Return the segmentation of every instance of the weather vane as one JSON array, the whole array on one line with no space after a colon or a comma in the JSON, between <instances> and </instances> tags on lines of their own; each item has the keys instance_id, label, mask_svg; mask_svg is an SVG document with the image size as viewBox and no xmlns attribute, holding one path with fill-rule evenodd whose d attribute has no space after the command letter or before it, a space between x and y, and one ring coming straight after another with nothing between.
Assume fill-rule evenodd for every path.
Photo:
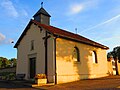
<instances>
[{"instance_id":1,"label":"weather vane","mask_svg":"<svg viewBox=\"0 0 120 90\"><path fill-rule=\"evenodd\" d=\"M41 2L41 7L43 7L43 2Z\"/></svg>"}]
</instances>

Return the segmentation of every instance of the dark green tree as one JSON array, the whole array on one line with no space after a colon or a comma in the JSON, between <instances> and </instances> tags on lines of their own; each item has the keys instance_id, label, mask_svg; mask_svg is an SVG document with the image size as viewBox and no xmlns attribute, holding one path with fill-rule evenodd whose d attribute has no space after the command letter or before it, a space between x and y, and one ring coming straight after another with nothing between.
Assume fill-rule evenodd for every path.
<instances>
[{"instance_id":1,"label":"dark green tree","mask_svg":"<svg viewBox=\"0 0 120 90\"><path fill-rule=\"evenodd\" d=\"M120 63L120 46L118 46L114 48L112 52L112 55L115 60L118 59Z\"/></svg>"},{"instance_id":2,"label":"dark green tree","mask_svg":"<svg viewBox=\"0 0 120 90\"><path fill-rule=\"evenodd\" d=\"M107 58L110 58L112 56L112 52L108 52L107 54Z\"/></svg>"},{"instance_id":3,"label":"dark green tree","mask_svg":"<svg viewBox=\"0 0 120 90\"><path fill-rule=\"evenodd\" d=\"M114 50L112 51L107 54L107 58L109 59L111 55L113 57L115 61L116 71L116 75L118 75L118 70L117 61L117 59L120 64L120 46L118 46L112 49Z\"/></svg>"}]
</instances>

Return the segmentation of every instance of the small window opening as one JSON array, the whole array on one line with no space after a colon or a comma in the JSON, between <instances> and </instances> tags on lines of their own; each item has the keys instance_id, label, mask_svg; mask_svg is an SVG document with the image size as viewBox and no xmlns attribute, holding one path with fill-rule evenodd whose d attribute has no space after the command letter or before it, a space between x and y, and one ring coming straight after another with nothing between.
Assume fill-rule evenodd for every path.
<instances>
[{"instance_id":1,"label":"small window opening","mask_svg":"<svg viewBox=\"0 0 120 90\"><path fill-rule=\"evenodd\" d=\"M32 40L31 43L31 50L34 50L34 40Z\"/></svg>"},{"instance_id":2,"label":"small window opening","mask_svg":"<svg viewBox=\"0 0 120 90\"><path fill-rule=\"evenodd\" d=\"M98 63L97 59L97 55L96 51L93 51L92 53L93 63Z\"/></svg>"},{"instance_id":3,"label":"small window opening","mask_svg":"<svg viewBox=\"0 0 120 90\"><path fill-rule=\"evenodd\" d=\"M79 62L80 62L79 51L80 50L76 47L74 47L73 56L73 60Z\"/></svg>"}]
</instances>

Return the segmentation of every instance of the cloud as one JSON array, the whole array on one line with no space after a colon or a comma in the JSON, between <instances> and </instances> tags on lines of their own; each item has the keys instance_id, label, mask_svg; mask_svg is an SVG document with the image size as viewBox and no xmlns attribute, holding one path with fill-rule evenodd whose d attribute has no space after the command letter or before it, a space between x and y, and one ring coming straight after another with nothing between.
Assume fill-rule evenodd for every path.
<instances>
[{"instance_id":1,"label":"cloud","mask_svg":"<svg viewBox=\"0 0 120 90\"><path fill-rule=\"evenodd\" d=\"M70 6L70 10L69 14L77 14L81 12L84 8L84 5L82 4L74 4Z\"/></svg>"},{"instance_id":2,"label":"cloud","mask_svg":"<svg viewBox=\"0 0 120 90\"><path fill-rule=\"evenodd\" d=\"M28 15L27 11L24 9L25 8L18 3L20 3L19 0L15 0L14 4L12 1L8 0L2 0L0 6L4 9L1 9L5 11L4 12L8 14L8 15L12 17L17 18L21 16L23 16L27 17ZM16 6L16 7L15 8L15 6Z\"/></svg>"},{"instance_id":3,"label":"cloud","mask_svg":"<svg viewBox=\"0 0 120 90\"><path fill-rule=\"evenodd\" d=\"M13 39L6 38L6 36L1 33L0 34L0 45L7 45L15 42L14 41Z\"/></svg>"},{"instance_id":4,"label":"cloud","mask_svg":"<svg viewBox=\"0 0 120 90\"><path fill-rule=\"evenodd\" d=\"M110 47L109 51L111 51L114 47L119 46L120 46L120 36L110 36L112 37L105 38L98 40L98 42L103 43L109 47Z\"/></svg>"},{"instance_id":5,"label":"cloud","mask_svg":"<svg viewBox=\"0 0 120 90\"><path fill-rule=\"evenodd\" d=\"M110 19L103 22L92 27L84 30L80 33L84 33L85 32L96 28L109 23L119 18L120 18L120 14L119 14L115 16Z\"/></svg>"},{"instance_id":6,"label":"cloud","mask_svg":"<svg viewBox=\"0 0 120 90\"><path fill-rule=\"evenodd\" d=\"M82 12L83 11L88 10L92 8L96 8L94 7L97 6L100 1L98 0L92 0L84 2L79 2L73 3L69 6L68 15L74 15Z\"/></svg>"},{"instance_id":7,"label":"cloud","mask_svg":"<svg viewBox=\"0 0 120 90\"><path fill-rule=\"evenodd\" d=\"M13 4L10 0L3 0L3 2L1 4L2 7L6 10L9 15L14 17L18 17L18 13L15 8Z\"/></svg>"},{"instance_id":8,"label":"cloud","mask_svg":"<svg viewBox=\"0 0 120 90\"><path fill-rule=\"evenodd\" d=\"M113 36L115 37L105 38L98 41L100 42L105 42L117 40L120 40L120 36Z\"/></svg>"},{"instance_id":9,"label":"cloud","mask_svg":"<svg viewBox=\"0 0 120 90\"><path fill-rule=\"evenodd\" d=\"M24 16L28 16L28 14L26 10L22 9L21 11L21 15Z\"/></svg>"},{"instance_id":10,"label":"cloud","mask_svg":"<svg viewBox=\"0 0 120 90\"><path fill-rule=\"evenodd\" d=\"M4 37L6 36L0 33L0 44L4 41L6 37Z\"/></svg>"}]
</instances>

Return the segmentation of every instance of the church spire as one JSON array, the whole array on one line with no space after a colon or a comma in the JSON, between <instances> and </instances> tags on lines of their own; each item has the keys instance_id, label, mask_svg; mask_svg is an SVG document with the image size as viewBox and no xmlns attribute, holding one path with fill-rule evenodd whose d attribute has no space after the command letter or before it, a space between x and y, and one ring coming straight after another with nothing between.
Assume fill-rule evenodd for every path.
<instances>
[{"instance_id":1,"label":"church spire","mask_svg":"<svg viewBox=\"0 0 120 90\"><path fill-rule=\"evenodd\" d=\"M43 24L45 24L49 25L50 21L50 17L51 17L48 13L43 7L43 2L41 2L41 7L35 15L33 16L34 20L35 20Z\"/></svg>"}]
</instances>

